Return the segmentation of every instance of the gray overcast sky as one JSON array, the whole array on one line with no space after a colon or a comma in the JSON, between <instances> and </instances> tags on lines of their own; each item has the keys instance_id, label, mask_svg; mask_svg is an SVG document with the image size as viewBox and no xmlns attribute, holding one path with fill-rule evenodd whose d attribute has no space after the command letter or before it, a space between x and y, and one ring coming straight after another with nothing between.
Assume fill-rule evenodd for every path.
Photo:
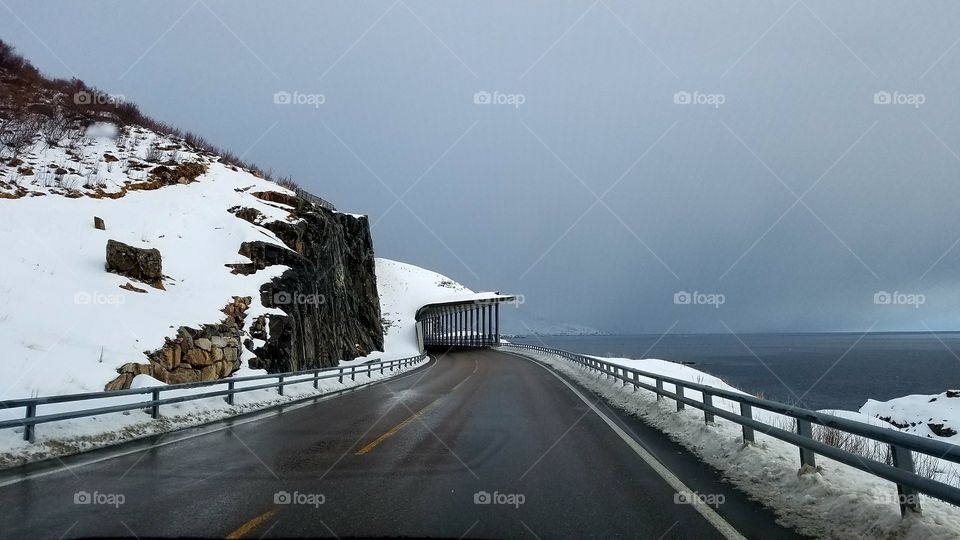
<instances>
[{"instance_id":1,"label":"gray overcast sky","mask_svg":"<svg viewBox=\"0 0 960 540\"><path fill-rule=\"evenodd\" d=\"M516 315L585 324L617 332L707 331L912 330L959 328L960 236L960 5L955 2L633 2L618 0L559 2L343 2L157 1L44 2L1 0L0 33L48 75L79 78L137 103L150 115L198 133L280 174L288 174L342 210L370 214L378 255L426 266L478 288L524 293L527 301ZM273 103L278 91L324 95L321 106ZM681 291L723 295L723 304L713 308L707 295L676 305L674 295ZM510 103L475 104L478 91ZM904 293L885 304L874 297L880 291Z\"/></svg>"}]
</instances>

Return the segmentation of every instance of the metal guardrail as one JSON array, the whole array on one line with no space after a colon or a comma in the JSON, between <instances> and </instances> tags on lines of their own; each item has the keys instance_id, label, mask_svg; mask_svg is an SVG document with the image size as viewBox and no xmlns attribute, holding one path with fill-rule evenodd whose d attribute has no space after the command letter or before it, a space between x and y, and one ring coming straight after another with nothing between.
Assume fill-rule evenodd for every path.
<instances>
[{"instance_id":1,"label":"metal guardrail","mask_svg":"<svg viewBox=\"0 0 960 540\"><path fill-rule=\"evenodd\" d=\"M335 206L330 202L299 187L295 187L294 191L298 196L309 201L310 202L324 208L334 211L336 211Z\"/></svg>"},{"instance_id":2,"label":"metal guardrail","mask_svg":"<svg viewBox=\"0 0 960 540\"><path fill-rule=\"evenodd\" d=\"M0 401L0 409L25 408L24 418L0 421L0 430L24 426L24 440L34 442L36 425L46 423L134 410L147 409L154 419L160 418L160 406L214 397L224 396L228 404L233 405L236 394L258 390L276 388L279 395L283 395L285 386L312 382L314 388L319 388L319 380L335 378L342 384L345 377L355 380L357 375L366 373L370 379L374 370L383 373L418 363L429 356L425 353L417 356L399 359L301 371L239 377L230 377L219 380L112 391L71 394ZM38 416L38 407L44 405L78 402L99 399L113 399L125 396L150 394L150 400L115 405L74 410ZM212 391L173 397L161 398L161 393L188 389L226 386L226 388ZM272 380L273 382L237 388L237 383Z\"/></svg>"},{"instance_id":3,"label":"metal guardrail","mask_svg":"<svg viewBox=\"0 0 960 540\"><path fill-rule=\"evenodd\" d=\"M641 388L654 392L659 400L665 397L675 400L678 412L688 405L704 411L705 423L711 423L720 417L741 425L744 443L753 443L755 430L799 447L801 469L816 467L816 455L821 455L897 484L899 502L902 515L920 511L919 492L960 507L960 488L918 475L915 468L912 452L916 452L955 463L960 463L960 446L785 404L606 362L599 359L552 348L519 344L503 344L500 348L509 349L532 350L555 355L573 361L582 367L622 381L624 386L632 384L635 390ZM813 433L814 424L870 439L889 446L892 465L861 456L816 440ZM756 420L752 414L755 407L794 419L796 426L796 433ZM713 398L721 398L739 403L740 414L713 406ZM683 395L686 389L700 391L703 397L703 401L697 401ZM670 392L664 389L664 383L673 384L676 391ZM653 380L653 386L640 378Z\"/></svg>"}]
</instances>

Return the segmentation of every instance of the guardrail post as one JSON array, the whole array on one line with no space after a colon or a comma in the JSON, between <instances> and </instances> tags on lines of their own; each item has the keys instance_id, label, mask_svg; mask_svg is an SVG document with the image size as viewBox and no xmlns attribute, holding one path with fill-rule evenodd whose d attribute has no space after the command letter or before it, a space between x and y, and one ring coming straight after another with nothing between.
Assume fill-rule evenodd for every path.
<instances>
[{"instance_id":1,"label":"guardrail post","mask_svg":"<svg viewBox=\"0 0 960 540\"><path fill-rule=\"evenodd\" d=\"M636 391L639 387L639 382L638 384L639 377L639 373L637 372L633 372L633 381L634 391Z\"/></svg>"},{"instance_id":2,"label":"guardrail post","mask_svg":"<svg viewBox=\"0 0 960 540\"><path fill-rule=\"evenodd\" d=\"M381 375L384 374L384 365L382 361L381 360L380 367L380 373Z\"/></svg>"},{"instance_id":3,"label":"guardrail post","mask_svg":"<svg viewBox=\"0 0 960 540\"><path fill-rule=\"evenodd\" d=\"M343 379L345 368L341 367L339 370L339 374L338 381L341 385L343 383Z\"/></svg>"},{"instance_id":4,"label":"guardrail post","mask_svg":"<svg viewBox=\"0 0 960 540\"><path fill-rule=\"evenodd\" d=\"M657 378L655 382L656 384L657 391L656 396L656 400L658 401L662 400L663 396L662 394L664 390L663 385L663 380L659 378Z\"/></svg>"},{"instance_id":5,"label":"guardrail post","mask_svg":"<svg viewBox=\"0 0 960 540\"><path fill-rule=\"evenodd\" d=\"M754 429L745 425L742 428L742 433L744 444L753 443L754 441ZM747 419L752 419L752 405L745 403L740 403L740 416Z\"/></svg>"},{"instance_id":6,"label":"guardrail post","mask_svg":"<svg viewBox=\"0 0 960 540\"><path fill-rule=\"evenodd\" d=\"M812 451L801 447L800 452L801 470L809 466L809 467L814 469L816 468L815 455ZM812 424L807 420L797 419L797 433L801 436L812 439L813 435Z\"/></svg>"},{"instance_id":7,"label":"guardrail post","mask_svg":"<svg viewBox=\"0 0 960 540\"><path fill-rule=\"evenodd\" d=\"M685 404L678 398L683 398L684 394L683 386L679 384L675 384L675 391L677 399L676 402L676 411L680 411L684 410Z\"/></svg>"},{"instance_id":8,"label":"guardrail post","mask_svg":"<svg viewBox=\"0 0 960 540\"><path fill-rule=\"evenodd\" d=\"M356 366L354 365L352 366L351 367L351 380L354 381L355 381L356 370Z\"/></svg>"},{"instance_id":9,"label":"guardrail post","mask_svg":"<svg viewBox=\"0 0 960 540\"><path fill-rule=\"evenodd\" d=\"M235 382L231 380L228 383L228 390L231 392L226 396L226 401L230 406L234 405L234 400L235 394L232 392L235 388Z\"/></svg>"},{"instance_id":10,"label":"guardrail post","mask_svg":"<svg viewBox=\"0 0 960 540\"><path fill-rule=\"evenodd\" d=\"M278 394L280 395L284 395L284 378L282 375L278 377Z\"/></svg>"},{"instance_id":11,"label":"guardrail post","mask_svg":"<svg viewBox=\"0 0 960 540\"><path fill-rule=\"evenodd\" d=\"M35 436L35 424L24 424L24 440L30 442L34 442ZM31 404L26 406L26 419L30 419L36 416L36 404Z\"/></svg>"},{"instance_id":12,"label":"guardrail post","mask_svg":"<svg viewBox=\"0 0 960 540\"><path fill-rule=\"evenodd\" d=\"M154 402L151 408L151 416L153 419L157 419L160 417L159 406L156 402L160 400L160 390L154 389L151 394L153 402Z\"/></svg>"},{"instance_id":13,"label":"guardrail post","mask_svg":"<svg viewBox=\"0 0 960 540\"><path fill-rule=\"evenodd\" d=\"M898 497L902 518L914 513L921 513L919 495L915 489L901 484L897 484ZM906 449L896 445L890 445L891 453L893 462L893 466L912 474L916 474L912 453L909 449Z\"/></svg>"},{"instance_id":14,"label":"guardrail post","mask_svg":"<svg viewBox=\"0 0 960 540\"><path fill-rule=\"evenodd\" d=\"M706 407L713 407L712 395L706 392L702 392L702 401L705 408L704 413L705 423L707 424L714 423L715 419L714 414L706 410Z\"/></svg>"},{"instance_id":15,"label":"guardrail post","mask_svg":"<svg viewBox=\"0 0 960 540\"><path fill-rule=\"evenodd\" d=\"M314 389L318 389L319 387L319 371L314 371L313 384Z\"/></svg>"}]
</instances>

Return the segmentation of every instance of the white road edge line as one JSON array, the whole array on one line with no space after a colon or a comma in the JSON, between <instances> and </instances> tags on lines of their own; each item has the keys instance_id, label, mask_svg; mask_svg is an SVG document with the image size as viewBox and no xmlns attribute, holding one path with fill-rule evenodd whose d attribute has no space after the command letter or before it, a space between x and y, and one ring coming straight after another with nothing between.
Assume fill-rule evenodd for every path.
<instances>
[{"instance_id":1,"label":"white road edge line","mask_svg":"<svg viewBox=\"0 0 960 540\"><path fill-rule=\"evenodd\" d=\"M344 396L354 392L368 388L377 384L398 380L419 372L415 366L412 370L359 385L335 391L329 394L304 398L301 402L294 401L287 405L282 405L282 410L277 410L279 406L271 406L271 410L267 410L259 412L254 411L251 417L231 422L231 416L212 421L209 425L216 426L204 429L204 424L182 428L185 430L201 429L202 431L156 443L149 446L122 451L101 457L83 461L68 468L72 470L137 453L147 451L248 424L291 411L314 405L320 402ZM59 473L63 473L66 469L61 466L47 470L34 472L6 480L0 482L0 488L18 483ZM0 471L0 475L13 473L14 469L9 469L4 471ZM429 372L437 363L438 359L426 368ZM153 434L159 436L174 431ZM229 425L216 425L229 422ZM135 440L125 441L132 444ZM310 382L312 378L305 381Z\"/></svg>"},{"instance_id":2,"label":"white road edge line","mask_svg":"<svg viewBox=\"0 0 960 540\"><path fill-rule=\"evenodd\" d=\"M542 368L562 382L566 386L594 412L645 462L678 493L693 493L681 480L662 464L619 426L599 409L566 380L551 369L538 361L525 356L505 351L500 351L529 361ZM727 539L734 540L745 540L745 537L709 506L702 504L692 504L691 507L695 510Z\"/></svg>"}]
</instances>

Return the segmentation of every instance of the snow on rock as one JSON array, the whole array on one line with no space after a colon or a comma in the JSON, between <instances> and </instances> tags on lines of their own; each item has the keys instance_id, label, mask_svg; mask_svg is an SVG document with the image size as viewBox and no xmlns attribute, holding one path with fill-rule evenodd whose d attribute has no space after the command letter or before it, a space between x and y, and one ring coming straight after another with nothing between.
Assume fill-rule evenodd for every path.
<instances>
[{"instance_id":1,"label":"snow on rock","mask_svg":"<svg viewBox=\"0 0 960 540\"><path fill-rule=\"evenodd\" d=\"M945 441L954 444L960 444L960 390L949 390L943 393L935 395L910 395L886 401L869 400L861 407L860 412L868 416L882 420L904 432Z\"/></svg>"}]
</instances>

